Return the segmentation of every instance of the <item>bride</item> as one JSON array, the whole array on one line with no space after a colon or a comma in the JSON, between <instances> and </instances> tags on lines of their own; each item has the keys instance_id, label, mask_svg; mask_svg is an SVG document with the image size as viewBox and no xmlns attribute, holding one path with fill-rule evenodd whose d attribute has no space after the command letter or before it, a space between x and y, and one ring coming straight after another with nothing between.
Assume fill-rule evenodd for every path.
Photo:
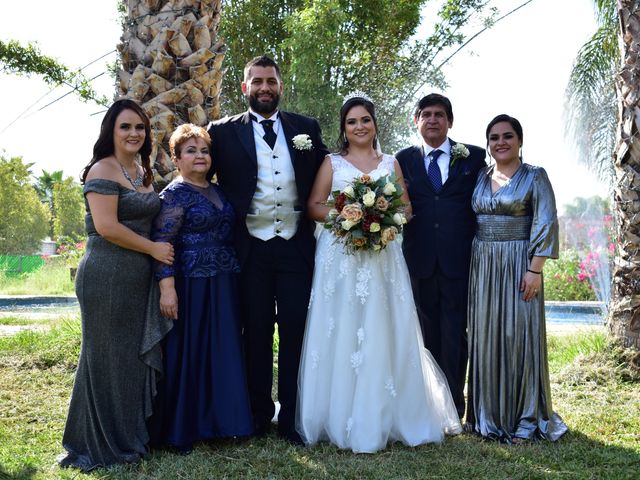
<instances>
[{"instance_id":1,"label":"bride","mask_svg":"<svg viewBox=\"0 0 640 480\"><path fill-rule=\"evenodd\" d=\"M412 294L408 272L399 241L391 241L383 250L349 253L329 230L320 232L316 252L314 277L298 379L299 389L296 419L296 427L307 446L326 439L340 448L369 453L385 448L389 441L400 441L409 446L442 441L445 434L460 433L461 426L445 377L424 345ZM327 218L330 208L326 205L330 192L343 189L356 178L366 174L375 180L395 173L400 179L401 171L395 158L377 151L377 125L373 103L365 94L358 92L347 97L340 111L341 153L327 156L318 173L308 204L309 216L320 223ZM404 203L410 204L405 191L402 197Z\"/></svg>"}]
</instances>

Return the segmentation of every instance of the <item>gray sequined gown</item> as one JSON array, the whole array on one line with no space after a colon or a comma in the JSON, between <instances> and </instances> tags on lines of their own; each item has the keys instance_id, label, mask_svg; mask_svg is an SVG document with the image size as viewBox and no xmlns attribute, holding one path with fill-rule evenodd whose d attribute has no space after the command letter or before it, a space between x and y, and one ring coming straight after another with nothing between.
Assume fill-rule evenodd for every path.
<instances>
[{"instance_id":1,"label":"gray sequined gown","mask_svg":"<svg viewBox=\"0 0 640 480\"><path fill-rule=\"evenodd\" d=\"M76 292L80 306L82 321L82 346L62 444L69 454L59 462L64 466L74 466L86 470L118 463L136 462L145 453L148 437L145 420L150 413L149 369L140 358L140 351L145 325L145 316L151 280L151 259L148 255L120 247L106 240L97 233L87 204L86 226L88 237L86 252L80 263L76 278ZM125 188L116 182L101 179L85 182L84 193L94 192L105 195L118 195L118 218L120 222L142 236L149 237L153 217L160 211L160 201L156 192L142 193Z\"/></svg>"},{"instance_id":2,"label":"gray sequined gown","mask_svg":"<svg viewBox=\"0 0 640 480\"><path fill-rule=\"evenodd\" d=\"M491 187L492 165L480 173L473 196L472 205L478 220L478 229L473 242L469 289L468 326L469 344L469 402L468 420L478 434L508 442L514 437L529 439L545 438L554 441L568 430L562 420L552 409L547 359L543 287L533 301L525 302L519 289L532 256L558 258L558 224L553 190L544 169L523 163L508 183L492 194Z\"/></svg>"}]
</instances>

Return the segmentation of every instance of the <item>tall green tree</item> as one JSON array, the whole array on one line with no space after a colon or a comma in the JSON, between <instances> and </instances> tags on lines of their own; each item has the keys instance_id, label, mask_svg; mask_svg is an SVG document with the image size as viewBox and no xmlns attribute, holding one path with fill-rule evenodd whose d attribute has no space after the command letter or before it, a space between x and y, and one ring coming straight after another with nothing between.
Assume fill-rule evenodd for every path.
<instances>
[{"instance_id":1,"label":"tall green tree","mask_svg":"<svg viewBox=\"0 0 640 480\"><path fill-rule=\"evenodd\" d=\"M583 156L601 172L612 172L608 177L613 190L613 209L617 238L608 326L611 332L623 345L640 350L640 195L640 118L636 115L640 108L640 5L636 0L594 0L600 27L594 36L580 51L568 87L569 127L577 136L579 145L586 145ZM615 141L611 142L613 125L617 125ZM611 109L617 102L617 111ZM593 115L594 119L581 118ZM612 96L612 85L616 88Z\"/></svg>"},{"instance_id":2,"label":"tall green tree","mask_svg":"<svg viewBox=\"0 0 640 480\"><path fill-rule=\"evenodd\" d=\"M37 177L34 186L42 202L52 205L53 199L53 192L55 184L59 183L63 181L63 170L58 170L50 172L43 169L41 175Z\"/></svg>"},{"instance_id":3,"label":"tall green tree","mask_svg":"<svg viewBox=\"0 0 640 480\"><path fill-rule=\"evenodd\" d=\"M266 52L280 64L284 83L283 107L319 118L327 143L333 144L337 141L338 123L337 113L344 95L355 90L363 90L376 100L381 142L385 151L395 151L414 130L410 121L413 102L417 93L426 85L442 88L446 85L438 67L449 50L464 41L463 27L473 19L481 18L479 14L490 2L485 0L446 0L431 20L435 23L431 34L418 36L417 32L427 0L262 0L225 0L221 28L229 48L226 59L226 70L221 103L225 113L235 113L246 108L240 89L244 66L248 59Z\"/></svg>"},{"instance_id":4,"label":"tall green tree","mask_svg":"<svg viewBox=\"0 0 640 480\"><path fill-rule=\"evenodd\" d=\"M612 298L609 325L612 333L626 345L640 350L640 144L640 119L637 114L640 109L640 4L637 0L617 0L617 10L619 21L620 69L616 79L619 115L617 141L614 156L615 184L614 191L614 212L618 229L618 241L613 278ZM635 366L640 367L640 351Z\"/></svg>"},{"instance_id":5,"label":"tall green tree","mask_svg":"<svg viewBox=\"0 0 640 480\"><path fill-rule=\"evenodd\" d=\"M30 165L25 165L20 157L7 158L0 156L0 208L0 254L33 254L39 250L41 240L47 236L49 221L49 210L40 200L36 191L31 183Z\"/></svg>"},{"instance_id":6,"label":"tall green tree","mask_svg":"<svg viewBox=\"0 0 640 480\"><path fill-rule=\"evenodd\" d=\"M41 202L45 203L49 209L51 215L49 225L49 236L54 239L54 232L55 206L53 200L53 191L56 184L63 181L63 171L61 170L50 172L43 169L42 174L38 177L33 185L40 198Z\"/></svg>"},{"instance_id":7,"label":"tall green tree","mask_svg":"<svg viewBox=\"0 0 640 480\"><path fill-rule=\"evenodd\" d=\"M83 237L85 232L84 217L85 212L84 203L84 198L82 188L71 176L53 185L52 199L53 209L55 213L53 220L53 228L54 238L69 237L75 239Z\"/></svg>"}]
</instances>

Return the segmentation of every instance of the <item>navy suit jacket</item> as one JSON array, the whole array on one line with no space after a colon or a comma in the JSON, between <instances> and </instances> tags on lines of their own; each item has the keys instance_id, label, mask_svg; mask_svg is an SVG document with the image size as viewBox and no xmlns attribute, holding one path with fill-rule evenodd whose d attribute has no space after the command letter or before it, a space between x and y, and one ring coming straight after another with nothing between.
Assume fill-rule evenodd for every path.
<instances>
[{"instance_id":1,"label":"navy suit jacket","mask_svg":"<svg viewBox=\"0 0 640 480\"><path fill-rule=\"evenodd\" d=\"M471 199L479 171L486 166L484 149L471 145L466 145L470 152L469 157L457 159L450 167L448 178L439 193L435 192L427 175L422 148L418 146L409 147L397 153L396 157L401 167L408 191L414 216L406 226L403 235L403 250L410 274L415 278L427 278L433 275L437 265L447 278L467 278L469 273L471 244L476 230L476 218L471 206ZM457 143L449 140L452 146Z\"/></svg>"},{"instance_id":2,"label":"navy suit jacket","mask_svg":"<svg viewBox=\"0 0 640 480\"><path fill-rule=\"evenodd\" d=\"M257 187L257 159L252 122L248 111L231 117L227 117L210 124L208 129L212 142L212 165L209 178L216 174L218 183L234 208L236 216L236 224L234 232L234 242L241 265L245 264L250 248L250 235L246 226L246 216ZM329 152L322 141L320 127L317 120L294 113L279 111L282 130L286 138L294 170L299 202L303 213L297 232L292 239L301 250L309 263L313 265L315 242L313 234L315 224L306 215L307 203L316 174L324 158ZM312 142L312 150L299 150L293 147L292 138L299 134L308 134Z\"/></svg>"}]
</instances>

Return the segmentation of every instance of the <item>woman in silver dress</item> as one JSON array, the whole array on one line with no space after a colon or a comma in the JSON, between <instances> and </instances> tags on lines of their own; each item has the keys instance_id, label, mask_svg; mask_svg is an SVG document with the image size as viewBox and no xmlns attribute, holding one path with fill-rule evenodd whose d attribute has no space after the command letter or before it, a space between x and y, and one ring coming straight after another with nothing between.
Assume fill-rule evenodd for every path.
<instances>
[{"instance_id":1,"label":"woman in silver dress","mask_svg":"<svg viewBox=\"0 0 640 480\"><path fill-rule=\"evenodd\" d=\"M544 438L555 442L568 429L552 408L547 359L543 285L543 267L547 258L558 258L558 225L554 194L545 170L522 162L520 155L523 136L522 127L517 119L504 114L496 117L488 124L486 134L488 149L495 162L480 173L471 204L477 216L478 228L473 242L469 290L468 325L470 366L469 373L469 395L467 419L477 434L510 443Z\"/></svg>"}]
</instances>

